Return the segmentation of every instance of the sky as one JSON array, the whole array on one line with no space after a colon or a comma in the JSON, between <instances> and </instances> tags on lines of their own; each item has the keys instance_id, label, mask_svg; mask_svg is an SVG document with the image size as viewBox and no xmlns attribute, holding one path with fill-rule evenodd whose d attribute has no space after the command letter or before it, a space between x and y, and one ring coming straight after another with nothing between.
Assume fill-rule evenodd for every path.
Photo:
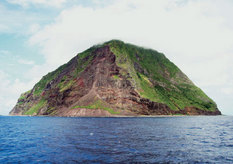
<instances>
[{"instance_id":1,"label":"sky","mask_svg":"<svg viewBox=\"0 0 233 164\"><path fill-rule=\"evenodd\" d=\"M0 115L7 115L14 106L21 93L31 89L42 77L68 61L78 53L83 51L93 45L113 39L119 39L126 42L153 49L163 53L174 63L199 87L210 97L217 103L218 107L223 114L229 115L233 115L233 23L232 19L233 13L233 0L0 0Z\"/></svg>"}]
</instances>

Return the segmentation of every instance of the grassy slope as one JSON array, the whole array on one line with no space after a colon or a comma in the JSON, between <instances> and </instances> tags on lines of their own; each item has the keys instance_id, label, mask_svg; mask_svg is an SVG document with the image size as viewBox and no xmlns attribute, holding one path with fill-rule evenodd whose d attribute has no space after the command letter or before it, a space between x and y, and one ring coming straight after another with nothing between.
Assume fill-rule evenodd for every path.
<instances>
[{"instance_id":1,"label":"grassy slope","mask_svg":"<svg viewBox=\"0 0 233 164\"><path fill-rule=\"evenodd\" d=\"M133 78L136 82L135 83L139 91L140 95L153 101L164 103L168 105L171 109L176 110L182 109L188 106L193 106L199 108L199 109L215 111L216 105L202 90L197 87L182 73L180 69L167 59L163 54L153 50L135 46L136 45L126 44L121 41L113 40L104 44L110 45L111 49L117 57L117 62L120 67L127 69ZM134 63L138 63L144 71L140 72L136 71L134 67ZM153 81L156 85L152 85ZM125 58L127 60L121 60Z\"/></svg>"},{"instance_id":2,"label":"grassy slope","mask_svg":"<svg viewBox=\"0 0 233 164\"><path fill-rule=\"evenodd\" d=\"M40 99L37 104L35 104L30 108L26 110L25 110L23 114L28 115L36 114L39 110L47 105L47 103L43 103L41 102L45 102L45 95L42 94L48 84L55 79L63 72L65 68L67 68L69 64L72 60L69 61L69 62L61 66L57 69L55 71L51 72L44 76L42 78L33 88L33 93L32 91L33 97L36 97ZM62 92L71 87L74 82L74 78L78 76L86 67L90 62L92 59L91 52L95 50L98 46L94 46L79 54L78 55L77 62L82 64L78 64L77 68L72 72L69 72L69 77L66 76L66 75L62 77L61 81L55 86L52 87L55 88L59 88L59 92ZM25 96L30 92L24 92L19 99L20 100L25 99ZM20 103L22 103L18 101L18 105Z\"/></svg>"},{"instance_id":3,"label":"grassy slope","mask_svg":"<svg viewBox=\"0 0 233 164\"><path fill-rule=\"evenodd\" d=\"M75 106L71 109L83 108L92 109L102 109L107 111L112 114L119 114L119 112L117 112L112 109L108 107L107 108L107 104L106 106L105 103L100 100L98 100L94 102L93 103L88 105L89 106Z\"/></svg>"},{"instance_id":4,"label":"grassy slope","mask_svg":"<svg viewBox=\"0 0 233 164\"><path fill-rule=\"evenodd\" d=\"M96 46L93 46L87 50L77 55L80 57L77 60L78 63L83 63L78 65L81 67L77 67L76 70L70 73L71 78L66 78L66 76L64 76L61 82L58 87L62 90L64 90L64 88L68 86L65 85L70 85L70 80L74 77L75 77L81 72L84 70L91 60L92 59L91 55L87 60L86 57L90 55L92 51L96 49ZM61 66L57 69L54 71L49 73L45 76L34 86L34 90L33 94L36 95L36 96L41 94L49 82L50 82L58 76L69 64L70 61L71 63L71 59L69 62Z\"/></svg>"},{"instance_id":5,"label":"grassy slope","mask_svg":"<svg viewBox=\"0 0 233 164\"><path fill-rule=\"evenodd\" d=\"M83 52L77 55L80 57L76 61L83 64L79 64L75 71L69 73L69 77L64 76L60 82L56 87L62 92L72 86L73 80L81 72L85 69L92 59L91 52L95 50L98 47L105 45L109 45L112 51L117 57L117 64L122 68L121 73L123 75L127 75L129 72L132 78L131 81L135 86L142 97L150 99L152 101L164 103L168 105L171 109L176 110L182 109L187 106L194 106L204 110L215 110L216 104L201 90L197 87L191 83L184 82L188 79L178 76L178 74L183 73L179 69L162 54L156 51L150 49L146 49L129 44L126 44L121 41L113 40L108 42L107 42L102 45L94 46ZM38 101L38 104L34 104L30 109L26 110L24 114L33 114L37 112L47 104L44 100L42 93L47 85L49 83L59 75L67 67L69 63L68 63L61 66L53 72L49 73L45 76L35 85L32 93L34 97L39 97L40 101ZM138 63L144 71L142 72L136 71L134 67L134 63ZM179 83L176 84L171 82L172 79ZM24 95L19 99L25 98L26 93L21 95ZM96 106L90 105L90 108L96 108ZM117 79L120 77L115 77L113 78ZM156 82L156 85L152 84ZM163 73L166 72L166 75Z\"/></svg>"}]
</instances>

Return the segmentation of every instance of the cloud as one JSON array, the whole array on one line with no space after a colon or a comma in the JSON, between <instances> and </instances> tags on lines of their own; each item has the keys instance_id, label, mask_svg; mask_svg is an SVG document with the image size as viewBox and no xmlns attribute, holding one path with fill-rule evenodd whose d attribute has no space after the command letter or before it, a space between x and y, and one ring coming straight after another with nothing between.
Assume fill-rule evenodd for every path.
<instances>
[{"instance_id":1,"label":"cloud","mask_svg":"<svg viewBox=\"0 0 233 164\"><path fill-rule=\"evenodd\" d=\"M30 25L29 30L29 34L33 34L37 32L38 30L39 32L40 26L40 25L35 23L35 24Z\"/></svg>"},{"instance_id":2,"label":"cloud","mask_svg":"<svg viewBox=\"0 0 233 164\"><path fill-rule=\"evenodd\" d=\"M60 7L68 0L7 0L8 3L15 4L19 5L23 7L29 7L31 5L43 5L53 7Z\"/></svg>"},{"instance_id":3,"label":"cloud","mask_svg":"<svg viewBox=\"0 0 233 164\"><path fill-rule=\"evenodd\" d=\"M222 88L221 90L224 94L228 95L232 95L233 93L233 88L231 87L229 88Z\"/></svg>"},{"instance_id":4,"label":"cloud","mask_svg":"<svg viewBox=\"0 0 233 164\"><path fill-rule=\"evenodd\" d=\"M19 34L24 36L24 37L35 32L39 29L40 25L50 21L52 20L54 16L52 13L51 8L42 10L33 10L17 8L9 7L9 5L2 5L0 1L0 16L1 14L0 21L0 34L17 34L19 38ZM21 1L17 1L15 2L19 2ZM34 9L36 8L31 8Z\"/></svg>"},{"instance_id":5,"label":"cloud","mask_svg":"<svg viewBox=\"0 0 233 164\"><path fill-rule=\"evenodd\" d=\"M0 24L0 31L7 31L8 29L9 28L5 25L4 24Z\"/></svg>"},{"instance_id":6,"label":"cloud","mask_svg":"<svg viewBox=\"0 0 233 164\"><path fill-rule=\"evenodd\" d=\"M0 3L0 16L1 14L0 21L0 32L3 33L3 32L6 33L13 31L18 31L19 27L21 27L21 23L25 25L25 23L28 18L27 16L26 16L21 12L10 10L8 9ZM22 19L23 18L25 19Z\"/></svg>"},{"instance_id":7,"label":"cloud","mask_svg":"<svg viewBox=\"0 0 233 164\"><path fill-rule=\"evenodd\" d=\"M34 61L22 59L19 59L18 62L20 64L30 65L34 65Z\"/></svg>"},{"instance_id":8,"label":"cloud","mask_svg":"<svg viewBox=\"0 0 233 164\"><path fill-rule=\"evenodd\" d=\"M5 56L10 54L11 53L7 50L0 50L0 56Z\"/></svg>"}]
</instances>

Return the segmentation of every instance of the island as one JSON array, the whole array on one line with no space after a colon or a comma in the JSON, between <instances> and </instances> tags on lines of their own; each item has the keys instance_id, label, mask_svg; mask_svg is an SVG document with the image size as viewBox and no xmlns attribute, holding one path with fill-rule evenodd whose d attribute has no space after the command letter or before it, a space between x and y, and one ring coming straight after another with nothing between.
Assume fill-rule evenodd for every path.
<instances>
[{"instance_id":1,"label":"island","mask_svg":"<svg viewBox=\"0 0 233 164\"><path fill-rule=\"evenodd\" d=\"M218 109L216 103L210 98L199 88L173 63L163 54L154 50L141 47L118 40L111 40L102 44L96 45L77 55L68 62L54 71L47 74L30 90L22 94L14 108L11 110L10 115L50 116L83 117L100 117L135 116L177 115L222 115Z\"/></svg>"}]
</instances>

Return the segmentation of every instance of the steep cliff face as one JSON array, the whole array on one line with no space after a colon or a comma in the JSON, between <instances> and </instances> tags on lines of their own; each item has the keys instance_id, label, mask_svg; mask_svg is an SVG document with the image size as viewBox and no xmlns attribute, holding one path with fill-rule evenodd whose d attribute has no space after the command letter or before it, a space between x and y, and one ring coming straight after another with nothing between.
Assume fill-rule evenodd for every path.
<instances>
[{"instance_id":1,"label":"steep cliff face","mask_svg":"<svg viewBox=\"0 0 233 164\"><path fill-rule=\"evenodd\" d=\"M46 75L29 91L21 95L16 105L10 113L12 115L40 115L63 116L104 116L127 115L131 116L142 115L162 115L179 114L202 115L216 115L221 114L216 105L208 96L191 82L186 75L182 72L162 54L150 49L146 49L122 42L123 41L112 40L101 45L95 46L79 54L67 63L56 70Z\"/></svg>"}]
</instances>

